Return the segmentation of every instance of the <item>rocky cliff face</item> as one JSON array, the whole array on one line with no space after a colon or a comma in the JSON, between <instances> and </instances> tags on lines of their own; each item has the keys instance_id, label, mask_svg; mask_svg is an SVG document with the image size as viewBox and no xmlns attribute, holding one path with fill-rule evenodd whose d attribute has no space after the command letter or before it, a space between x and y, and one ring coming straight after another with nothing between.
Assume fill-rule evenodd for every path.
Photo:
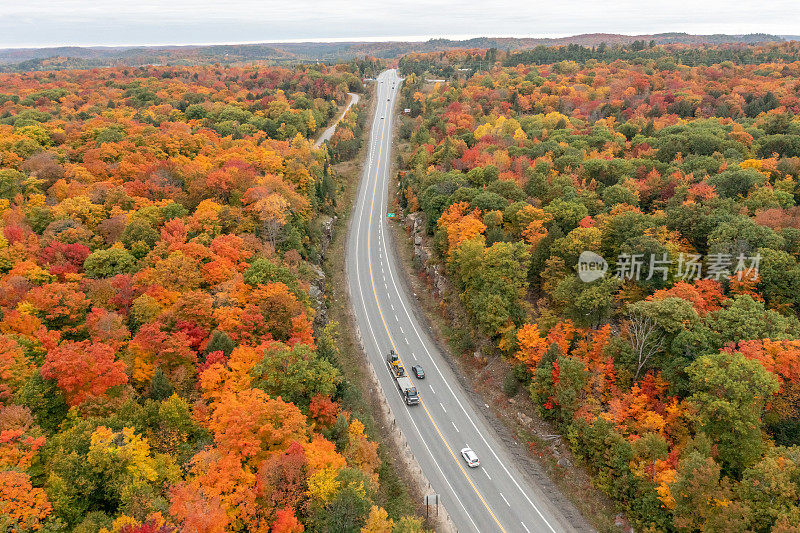
<instances>
[{"instance_id":1,"label":"rocky cliff face","mask_svg":"<svg viewBox=\"0 0 800 533\"><path fill-rule=\"evenodd\" d=\"M326 280L326 276L321 266L328 248L334 236L336 222L339 220L337 216L330 217L323 215L320 219L322 234L320 255L318 260L318 264L312 265L315 273L315 278L310 282L309 294L313 301L316 312L314 319L314 326L315 330L325 326L328 321L328 312L325 300Z\"/></svg>"},{"instance_id":2,"label":"rocky cliff face","mask_svg":"<svg viewBox=\"0 0 800 533\"><path fill-rule=\"evenodd\" d=\"M422 213L412 213L406 217L405 221L408 229L411 233L413 237L414 247L414 257L418 268L421 268L431 281L437 296L443 296L450 286L443 272L443 266L432 259L436 256L429 246L428 240L424 233L424 218Z\"/></svg>"}]
</instances>

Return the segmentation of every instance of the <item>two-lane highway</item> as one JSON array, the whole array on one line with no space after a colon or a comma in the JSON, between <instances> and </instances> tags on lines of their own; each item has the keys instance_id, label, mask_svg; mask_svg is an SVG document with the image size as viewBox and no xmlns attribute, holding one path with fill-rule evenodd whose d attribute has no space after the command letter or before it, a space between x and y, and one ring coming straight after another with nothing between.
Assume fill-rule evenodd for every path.
<instances>
[{"instance_id":1,"label":"two-lane highway","mask_svg":"<svg viewBox=\"0 0 800 533\"><path fill-rule=\"evenodd\" d=\"M400 282L394 250L386 245L388 186L390 177L393 107L402 80L394 70L387 70L377 78L375 116L372 124L368 157L360 185L348 235L346 264L350 296L357 322L370 362L374 367L395 419L425 474L459 531L524 533L573 531L572 527L540 488L526 482L482 414L473 405L435 344L416 319L411 308L411 297ZM385 364L385 356L392 348L397 352L407 370L417 363L425 369L426 377L420 380L411 375L421 400L419 405L406 407ZM482 466L471 469L461 457L460 450L468 446L477 453Z\"/></svg>"}]
</instances>

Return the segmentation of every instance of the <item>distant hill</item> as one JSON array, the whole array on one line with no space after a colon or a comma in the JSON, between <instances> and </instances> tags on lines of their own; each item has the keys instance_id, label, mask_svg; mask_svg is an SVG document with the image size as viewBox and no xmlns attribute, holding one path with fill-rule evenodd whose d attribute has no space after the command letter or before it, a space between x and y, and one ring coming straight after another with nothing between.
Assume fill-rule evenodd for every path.
<instances>
[{"instance_id":1,"label":"distant hill","mask_svg":"<svg viewBox=\"0 0 800 533\"><path fill-rule=\"evenodd\" d=\"M596 46L602 43L610 45L623 45L639 41L667 44L713 45L722 44L753 44L794 39L798 37L763 34L731 35L693 35L685 33L668 33L633 35L595 33L556 38L501 38L483 37L464 40L436 39L420 42L387 41L383 42L318 42L215 45L116 47L68 47L9 49L0 49L0 71L47 70L129 65L164 64L235 63L261 60L279 64L302 61L326 61L343 60L366 55L389 59L413 52L431 52L462 48L495 48L505 50L526 49L541 45L552 46L575 44L586 46Z\"/></svg>"}]
</instances>

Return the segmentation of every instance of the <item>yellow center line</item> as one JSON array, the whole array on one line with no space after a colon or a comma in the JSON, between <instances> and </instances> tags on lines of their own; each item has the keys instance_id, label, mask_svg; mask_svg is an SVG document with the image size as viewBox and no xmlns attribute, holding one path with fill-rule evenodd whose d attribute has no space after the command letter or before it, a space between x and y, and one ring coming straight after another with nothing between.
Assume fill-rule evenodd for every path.
<instances>
[{"instance_id":1,"label":"yellow center line","mask_svg":"<svg viewBox=\"0 0 800 533\"><path fill-rule=\"evenodd\" d=\"M371 257L371 233L375 196L378 186L378 175L385 137L386 127L388 120L383 121L379 152L376 164L375 181L369 213L367 241L368 264L372 290L381 320L391 344L399 359L402 365L402 360L382 312L375 286ZM418 391L419 400L429 419L457 466L498 526L503 533L505 533L505 530L486 501L465 470L453 450L436 423ZM387 116L391 110L387 109Z\"/></svg>"}]
</instances>

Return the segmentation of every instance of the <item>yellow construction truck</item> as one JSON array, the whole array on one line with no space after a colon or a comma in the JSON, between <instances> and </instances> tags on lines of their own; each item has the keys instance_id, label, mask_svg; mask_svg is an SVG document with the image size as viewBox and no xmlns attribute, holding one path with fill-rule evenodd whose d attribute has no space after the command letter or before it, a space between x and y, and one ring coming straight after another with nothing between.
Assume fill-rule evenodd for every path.
<instances>
[{"instance_id":1,"label":"yellow construction truck","mask_svg":"<svg viewBox=\"0 0 800 533\"><path fill-rule=\"evenodd\" d=\"M419 399L417 391L407 374L398 356L393 349L386 357L387 366L395 382L398 389L406 404L410 406L415 405L419 403Z\"/></svg>"}]
</instances>

